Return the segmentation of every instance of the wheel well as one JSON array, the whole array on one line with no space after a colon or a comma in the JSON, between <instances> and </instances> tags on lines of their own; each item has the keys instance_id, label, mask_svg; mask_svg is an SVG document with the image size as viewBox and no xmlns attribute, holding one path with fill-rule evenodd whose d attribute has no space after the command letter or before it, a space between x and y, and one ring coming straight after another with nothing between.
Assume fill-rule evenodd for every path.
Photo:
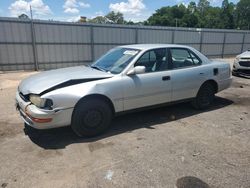
<instances>
[{"instance_id":1,"label":"wheel well","mask_svg":"<svg viewBox=\"0 0 250 188\"><path fill-rule=\"evenodd\" d=\"M75 106L80 102L85 100L94 99L100 99L106 102L110 107L112 111L112 112L114 116L115 111L113 103L107 96L99 94L91 94L86 96L85 96L79 100Z\"/></svg>"},{"instance_id":2,"label":"wheel well","mask_svg":"<svg viewBox=\"0 0 250 188\"><path fill-rule=\"evenodd\" d=\"M218 85L216 81L214 80L209 80L205 81L202 85L202 86L208 83L212 85L216 94L218 91Z\"/></svg>"}]
</instances>

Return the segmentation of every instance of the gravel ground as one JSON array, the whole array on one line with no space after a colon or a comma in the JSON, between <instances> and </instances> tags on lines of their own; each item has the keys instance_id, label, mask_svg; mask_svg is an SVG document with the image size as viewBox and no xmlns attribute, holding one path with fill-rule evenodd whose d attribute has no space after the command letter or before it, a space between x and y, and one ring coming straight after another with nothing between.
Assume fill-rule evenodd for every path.
<instances>
[{"instance_id":1,"label":"gravel ground","mask_svg":"<svg viewBox=\"0 0 250 188\"><path fill-rule=\"evenodd\" d=\"M121 116L115 119L111 128L101 136L90 139L76 137L69 127L45 131L39 131L25 127L14 107L14 100L16 88L20 80L36 72L18 72L0 74L0 103L1 107L0 118L0 187L7 187L80 187L147 187L196 188L250 188L250 79L234 77L232 87L218 94L213 106L205 111L197 111L191 108L189 104L182 104Z\"/></svg>"}]
</instances>

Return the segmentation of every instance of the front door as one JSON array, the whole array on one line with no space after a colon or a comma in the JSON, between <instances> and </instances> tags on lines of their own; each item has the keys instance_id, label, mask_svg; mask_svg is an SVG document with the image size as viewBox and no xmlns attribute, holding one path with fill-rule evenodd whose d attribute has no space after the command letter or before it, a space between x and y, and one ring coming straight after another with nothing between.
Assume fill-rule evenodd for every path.
<instances>
[{"instance_id":1,"label":"front door","mask_svg":"<svg viewBox=\"0 0 250 188\"><path fill-rule=\"evenodd\" d=\"M145 66L146 72L142 74L137 74L128 76L128 75L123 76L122 81L123 85L124 103L124 110L128 110L133 109L159 104L169 102L171 101L171 73L168 69L169 63L168 65L169 59L168 52L165 48L155 49L145 52L133 66Z\"/></svg>"}]
</instances>

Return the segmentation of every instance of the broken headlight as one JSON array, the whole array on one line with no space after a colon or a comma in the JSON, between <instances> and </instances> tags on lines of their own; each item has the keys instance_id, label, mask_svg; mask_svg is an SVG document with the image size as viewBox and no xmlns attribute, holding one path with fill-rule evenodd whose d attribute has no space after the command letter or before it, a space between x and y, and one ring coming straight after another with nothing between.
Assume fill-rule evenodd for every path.
<instances>
[{"instance_id":1,"label":"broken headlight","mask_svg":"<svg viewBox=\"0 0 250 188\"><path fill-rule=\"evenodd\" d=\"M53 104L53 101L51 99L47 99L41 98L39 95L31 94L30 93L29 98L30 102L36 106L42 108L51 108Z\"/></svg>"}]
</instances>

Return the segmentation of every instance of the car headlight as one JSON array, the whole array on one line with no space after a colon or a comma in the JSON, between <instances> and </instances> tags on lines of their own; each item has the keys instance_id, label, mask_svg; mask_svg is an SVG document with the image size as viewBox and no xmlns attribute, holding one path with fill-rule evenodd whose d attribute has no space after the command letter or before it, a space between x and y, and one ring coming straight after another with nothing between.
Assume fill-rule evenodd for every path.
<instances>
[{"instance_id":1,"label":"car headlight","mask_svg":"<svg viewBox=\"0 0 250 188\"><path fill-rule=\"evenodd\" d=\"M42 98L38 95L32 94L29 95L30 102L34 104L36 106L42 108L46 108L44 107L51 108L53 104L53 103L51 99L46 99Z\"/></svg>"}]
</instances>

